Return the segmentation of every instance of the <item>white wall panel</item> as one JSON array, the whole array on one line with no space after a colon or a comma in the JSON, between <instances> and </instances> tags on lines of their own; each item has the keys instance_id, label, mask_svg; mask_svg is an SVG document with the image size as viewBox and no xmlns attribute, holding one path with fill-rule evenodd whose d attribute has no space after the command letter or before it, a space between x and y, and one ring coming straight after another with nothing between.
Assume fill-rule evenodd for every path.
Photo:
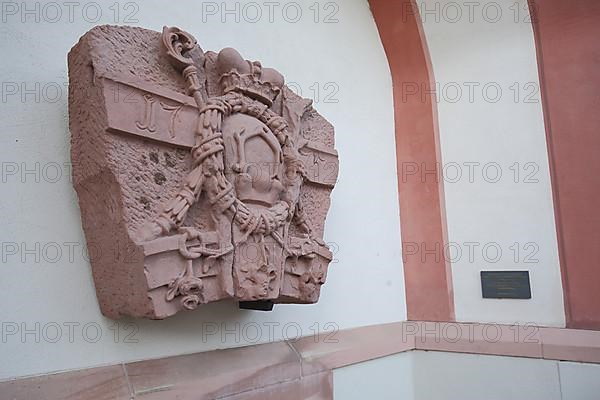
<instances>
[{"instance_id":1,"label":"white wall panel","mask_svg":"<svg viewBox=\"0 0 600 400\"><path fill-rule=\"evenodd\" d=\"M562 394L564 400L597 400L600 396L600 365L596 364L577 363L569 362L559 362L561 390Z\"/></svg>"},{"instance_id":2,"label":"white wall panel","mask_svg":"<svg viewBox=\"0 0 600 400\"><path fill-rule=\"evenodd\" d=\"M334 400L362 400L366 399L389 400L409 400L414 399L412 362L413 352L402 353L365 362L348 366L334 370Z\"/></svg>"},{"instance_id":3,"label":"white wall panel","mask_svg":"<svg viewBox=\"0 0 600 400\"><path fill-rule=\"evenodd\" d=\"M229 347L310 334L318 331L405 320L404 292L400 242L391 79L387 61L366 1L356 0L327 4L306 0L280 4L271 10L260 1L260 17L248 2L147 1L121 2L108 1L76 2L72 12L58 1L60 16L44 2L13 2L17 9L3 10L0 32L0 72L4 85L14 83L19 90L3 90L3 102L0 108L0 160L3 166L0 202L0 241L3 245L0 291L2 335L0 346L0 379L18 376ZM68 51L87 30L102 23L136 25L160 31L164 24L181 27L194 35L205 50L215 50L234 45L245 57L279 69L302 95L315 98L315 107L334 124L341 165L339 182L334 191L325 234L336 254L318 306L276 306L272 313L240 311L234 303L215 304L163 321L112 321L101 317L96 300L75 193L70 182L66 59ZM16 244L17 252L8 251L7 244ZM207 325L214 333L202 335Z\"/></svg>"},{"instance_id":4,"label":"white wall panel","mask_svg":"<svg viewBox=\"0 0 600 400\"><path fill-rule=\"evenodd\" d=\"M507 399L524 400L561 400L557 361L511 357L490 356L435 352L414 351L413 356L413 372L414 376L415 400L503 400Z\"/></svg>"},{"instance_id":5,"label":"white wall panel","mask_svg":"<svg viewBox=\"0 0 600 400\"><path fill-rule=\"evenodd\" d=\"M553 326L564 326L564 310L545 134L533 32L528 16L526 0L506 2L454 2L434 0L418 1L437 86L439 125L448 227L449 242L441 247L452 263L456 320L501 323L528 322ZM479 275L480 270L530 270L532 294L532 300L491 300L482 298ZM414 95L429 96L425 89Z\"/></svg>"}]
</instances>

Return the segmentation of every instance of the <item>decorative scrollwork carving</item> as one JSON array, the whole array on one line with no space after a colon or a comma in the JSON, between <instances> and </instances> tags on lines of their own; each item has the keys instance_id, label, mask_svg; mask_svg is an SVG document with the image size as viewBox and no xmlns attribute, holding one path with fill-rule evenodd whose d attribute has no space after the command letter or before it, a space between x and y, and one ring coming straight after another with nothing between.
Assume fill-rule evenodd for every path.
<instances>
[{"instance_id":1,"label":"decorative scrollwork carving","mask_svg":"<svg viewBox=\"0 0 600 400\"><path fill-rule=\"evenodd\" d=\"M170 27L164 26L163 28L162 41L167 55L169 56L171 64L180 71L182 71L187 67L193 65L194 61L190 57L186 57L186 53L194 48L197 43L195 38L188 33L176 27Z\"/></svg>"}]
</instances>

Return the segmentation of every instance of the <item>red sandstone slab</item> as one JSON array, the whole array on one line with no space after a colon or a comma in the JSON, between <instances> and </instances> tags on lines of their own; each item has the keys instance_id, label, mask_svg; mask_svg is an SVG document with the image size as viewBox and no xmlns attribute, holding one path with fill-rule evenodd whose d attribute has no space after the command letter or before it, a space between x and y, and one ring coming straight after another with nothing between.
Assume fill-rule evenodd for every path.
<instances>
[{"instance_id":1,"label":"red sandstone slab","mask_svg":"<svg viewBox=\"0 0 600 400\"><path fill-rule=\"evenodd\" d=\"M284 342L268 344L187 355L130 363L125 366L135 395L147 399L186 398L192 394L194 399L210 399L228 396L263 387L301 378L300 361L296 353Z\"/></svg>"},{"instance_id":2,"label":"red sandstone slab","mask_svg":"<svg viewBox=\"0 0 600 400\"><path fill-rule=\"evenodd\" d=\"M598 45L600 4L597 0L580 0L574 1L552 0L537 1L529 0L529 7L533 16L532 21L538 65L540 87L545 125L556 226L564 295L567 327L571 328L600 330L600 304L598 300L598 288L600 284L600 270L596 264L600 254L598 223L600 216L595 200L599 195L598 174L600 168L598 127L600 123L600 114L598 110L599 67L600 49Z\"/></svg>"},{"instance_id":3,"label":"red sandstone slab","mask_svg":"<svg viewBox=\"0 0 600 400\"><path fill-rule=\"evenodd\" d=\"M435 78L419 11L418 0L397 1L383 0L368 0L389 64L393 84L396 150L400 215L402 238L407 313L410 320L449 321L455 320L452 277L450 262L444 257L428 257L423 261L420 256L411 256L405 247L411 244L421 244L427 248L434 248L436 244L449 242L446 224L444 181L435 174L422 175L425 170L435 170L442 162L435 96L414 96L408 93L407 84L426 90L435 88ZM419 165L422 173L420 173L410 167Z\"/></svg>"},{"instance_id":4,"label":"red sandstone slab","mask_svg":"<svg viewBox=\"0 0 600 400\"><path fill-rule=\"evenodd\" d=\"M600 363L600 332L596 331L592 331L569 329L545 328L541 328L542 351L544 359L563 360L594 363Z\"/></svg>"},{"instance_id":5,"label":"red sandstone slab","mask_svg":"<svg viewBox=\"0 0 600 400\"><path fill-rule=\"evenodd\" d=\"M339 170L333 127L312 108L312 102L295 95L285 84L284 77L274 69L244 58L233 48L204 52L192 35L177 28L164 28L162 33L139 28L122 26L97 26L85 34L69 53L69 119L74 188L77 192L88 247L99 248L98 256L91 259L92 271L101 312L112 319L127 316L161 319L228 297L246 303L245 307L264 309L276 303L317 303L332 255L323 238L324 225Z\"/></svg>"},{"instance_id":6,"label":"red sandstone slab","mask_svg":"<svg viewBox=\"0 0 600 400\"><path fill-rule=\"evenodd\" d=\"M430 322L402 322L346 330L314 337L305 337L294 343L277 342L262 345L144 361L126 364L129 380L137 398L146 399L161 399L180 398L211 399L216 397L233 400L276 399L329 399L331 380L329 373L333 369L414 349L537 358L583 362L600 363L600 332L553 328L528 329L488 324L437 324ZM0 399L107 399L130 399L128 382L122 365L110 366L0 382ZM456 341L458 328L464 337ZM504 340L496 340L496 330L500 336ZM314 391L317 386L323 391Z\"/></svg>"},{"instance_id":7,"label":"red sandstone slab","mask_svg":"<svg viewBox=\"0 0 600 400\"><path fill-rule=\"evenodd\" d=\"M79 400L123 400L131 398L124 370L122 364L113 366L104 367L61 373L8 381L0 382L0 399L21 400L41 399L48 400L62 400L66 399Z\"/></svg>"},{"instance_id":8,"label":"red sandstone slab","mask_svg":"<svg viewBox=\"0 0 600 400\"><path fill-rule=\"evenodd\" d=\"M415 345L417 350L428 350L454 352L482 354L542 358L542 349L539 328L532 325L471 324L447 322L408 322L406 329L415 333Z\"/></svg>"},{"instance_id":9,"label":"red sandstone slab","mask_svg":"<svg viewBox=\"0 0 600 400\"><path fill-rule=\"evenodd\" d=\"M404 327L404 322L363 327L329 333L324 333L318 336L308 336L294 342L290 343L303 359L302 369L303 374L306 375L320 371L332 369L414 349L414 336L407 336Z\"/></svg>"},{"instance_id":10,"label":"red sandstone slab","mask_svg":"<svg viewBox=\"0 0 600 400\"><path fill-rule=\"evenodd\" d=\"M318 374L309 376L296 380L279 384L224 398L223 400L306 400L333 400L333 381L331 371Z\"/></svg>"}]
</instances>

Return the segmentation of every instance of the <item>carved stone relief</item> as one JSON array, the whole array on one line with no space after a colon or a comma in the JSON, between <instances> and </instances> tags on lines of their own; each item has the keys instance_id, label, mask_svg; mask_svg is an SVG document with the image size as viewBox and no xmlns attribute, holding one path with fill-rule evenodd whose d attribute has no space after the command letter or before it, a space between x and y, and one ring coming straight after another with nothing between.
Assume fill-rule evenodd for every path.
<instances>
[{"instance_id":1,"label":"carved stone relief","mask_svg":"<svg viewBox=\"0 0 600 400\"><path fill-rule=\"evenodd\" d=\"M179 29L165 27L162 33L131 27L99 26L87 32L69 54L69 107L74 185L78 195L98 298L103 314L114 318L124 315L162 319L183 310L193 310L202 304L229 298L236 299L244 308L270 309L274 303L316 303L333 255L323 240L323 226L339 167L332 126L312 108L311 101L298 97L284 85L284 78L278 71L244 59L235 49L227 48L217 53L202 50L191 35Z\"/></svg>"}]
</instances>

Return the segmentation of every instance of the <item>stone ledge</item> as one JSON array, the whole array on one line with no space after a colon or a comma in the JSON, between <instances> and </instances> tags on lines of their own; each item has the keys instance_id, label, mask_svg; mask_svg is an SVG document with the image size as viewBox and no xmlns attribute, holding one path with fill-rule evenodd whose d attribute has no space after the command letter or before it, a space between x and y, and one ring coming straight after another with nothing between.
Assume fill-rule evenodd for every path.
<instances>
[{"instance_id":1,"label":"stone ledge","mask_svg":"<svg viewBox=\"0 0 600 400\"><path fill-rule=\"evenodd\" d=\"M424 322L410 321L361 327L306 337L294 341L278 342L114 365L11 380L0 382L1 399L21 400L34 398L55 399L141 399L186 398L191 395L199 399L215 399L246 400L278 398L327 400L332 398L331 370L337 368L411 350L422 350L521 357L593 363L600 363L600 331L591 331L556 328L540 328L530 325L519 326L441 322Z\"/></svg>"},{"instance_id":2,"label":"stone ledge","mask_svg":"<svg viewBox=\"0 0 600 400\"><path fill-rule=\"evenodd\" d=\"M333 369L385 356L415 349L415 337L403 336L405 323L399 322L395 323L367 326L339 331L334 334L328 333L323 333L318 336L309 336L290 343L302 358L302 370L305 375L321 371Z\"/></svg>"},{"instance_id":3,"label":"stone ledge","mask_svg":"<svg viewBox=\"0 0 600 400\"><path fill-rule=\"evenodd\" d=\"M454 352L478 354L510 356L536 358L542 358L542 349L539 328L527 325L517 325L477 324L433 322L408 322L404 325L406 330L415 331L415 349L420 350Z\"/></svg>"},{"instance_id":4,"label":"stone ledge","mask_svg":"<svg viewBox=\"0 0 600 400\"><path fill-rule=\"evenodd\" d=\"M540 328L543 358L556 360L582 362L595 363L600 363L600 331L565 329Z\"/></svg>"},{"instance_id":5,"label":"stone ledge","mask_svg":"<svg viewBox=\"0 0 600 400\"><path fill-rule=\"evenodd\" d=\"M116 365L107 367L99 367L75 371L63 372L33 377L0 382L0 399L15 400L45 399L50 400L68 399L79 400L87 399L100 400L123 400L131 398L129 386L123 365Z\"/></svg>"},{"instance_id":6,"label":"stone ledge","mask_svg":"<svg viewBox=\"0 0 600 400\"><path fill-rule=\"evenodd\" d=\"M198 398L214 399L230 396L260 388L301 379L301 365L297 354L284 342L275 342L267 344L192 354L125 364L134 395L143 399L188 397L192 393Z\"/></svg>"}]
</instances>

